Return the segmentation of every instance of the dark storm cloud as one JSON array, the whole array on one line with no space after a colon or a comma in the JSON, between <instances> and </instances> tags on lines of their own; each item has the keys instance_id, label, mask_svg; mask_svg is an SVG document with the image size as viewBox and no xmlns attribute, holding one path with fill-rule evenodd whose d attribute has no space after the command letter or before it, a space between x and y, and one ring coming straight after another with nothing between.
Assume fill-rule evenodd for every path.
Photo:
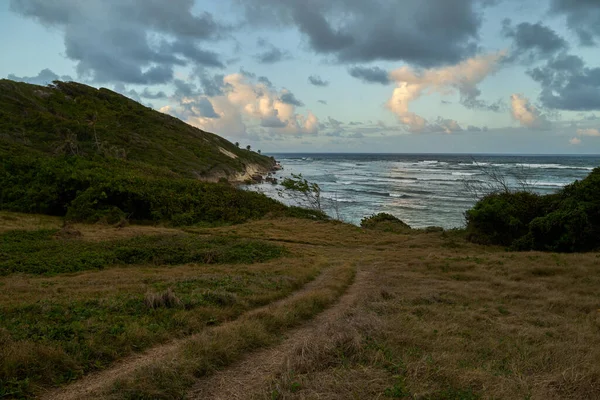
<instances>
[{"instance_id":1,"label":"dark storm cloud","mask_svg":"<svg viewBox=\"0 0 600 400\"><path fill-rule=\"evenodd\" d=\"M350 67L348 71L351 76L361 80L362 81L368 83L377 83L381 84L386 85L390 83L389 75L388 72L378 67L362 67L356 66L354 67Z\"/></svg>"},{"instance_id":2,"label":"dark storm cloud","mask_svg":"<svg viewBox=\"0 0 600 400\"><path fill-rule=\"evenodd\" d=\"M195 85L191 83L185 82L181 80L177 79L176 79L172 82L175 87L175 95L178 97L191 97L196 95L197 93L197 89Z\"/></svg>"},{"instance_id":3,"label":"dark storm cloud","mask_svg":"<svg viewBox=\"0 0 600 400\"><path fill-rule=\"evenodd\" d=\"M592 46L597 45L600 38L600 1L596 0L552 0L551 8L554 13L561 14L566 16L568 26L577 34L581 44L585 46Z\"/></svg>"},{"instance_id":4,"label":"dark storm cloud","mask_svg":"<svg viewBox=\"0 0 600 400\"><path fill-rule=\"evenodd\" d=\"M540 96L540 102L546 107L551 109L577 111L585 111L600 110L600 67L588 68L580 57L571 55L560 55L550 60L543 66L528 71L529 75L543 87Z\"/></svg>"},{"instance_id":5,"label":"dark storm cloud","mask_svg":"<svg viewBox=\"0 0 600 400\"><path fill-rule=\"evenodd\" d=\"M209 97L219 96L224 94L224 89L226 85L224 83L224 74L219 74L211 75L206 69L197 67L193 70L192 77L197 77L198 80L202 89L203 94Z\"/></svg>"},{"instance_id":6,"label":"dark storm cloud","mask_svg":"<svg viewBox=\"0 0 600 400\"><path fill-rule=\"evenodd\" d=\"M325 87L329 85L329 82L324 80L319 76L315 75L309 76L308 81L308 82L314 86L323 87Z\"/></svg>"},{"instance_id":7,"label":"dark storm cloud","mask_svg":"<svg viewBox=\"0 0 600 400\"><path fill-rule=\"evenodd\" d=\"M513 40L511 55L504 60L507 62L522 61L526 63L532 63L543 59L547 59L562 51L566 51L569 47L568 43L553 30L544 25L539 22L534 24L525 22L512 27L511 21L507 19L503 21L503 27L502 32L504 36Z\"/></svg>"},{"instance_id":8,"label":"dark storm cloud","mask_svg":"<svg viewBox=\"0 0 600 400\"><path fill-rule=\"evenodd\" d=\"M300 107L304 106L304 103L296 98L294 94L288 91L284 93L283 93L280 98L282 102L288 104Z\"/></svg>"},{"instance_id":9,"label":"dark storm cloud","mask_svg":"<svg viewBox=\"0 0 600 400\"><path fill-rule=\"evenodd\" d=\"M169 45L167 45L165 49L167 53L173 53L182 55L189 60L201 65L208 67L225 68L224 63L220 60L220 56L214 52L201 49L193 42L189 40L179 40Z\"/></svg>"},{"instance_id":10,"label":"dark storm cloud","mask_svg":"<svg viewBox=\"0 0 600 400\"><path fill-rule=\"evenodd\" d=\"M219 39L226 30L207 13L192 14L193 0L174 0L167 2L160 0L91 0L84 1L72 0L10 0L10 9L26 17L35 19L47 26L57 27L63 30L66 56L77 62L77 71L81 78L99 82L116 82L140 84L168 83L173 77L173 68L191 63L223 68L223 64L216 53L199 48L198 42Z\"/></svg>"},{"instance_id":11,"label":"dark storm cloud","mask_svg":"<svg viewBox=\"0 0 600 400\"><path fill-rule=\"evenodd\" d=\"M405 0L400 4L384 0L365 1L361 0L334 0L325 2L316 0L237 0L244 9L250 23L284 27L293 26L302 33L311 49L317 53L335 56L340 63L367 62L377 60L404 61L421 66L432 66L456 63L474 54L478 50L479 31L482 21L481 9L484 5L485 0Z\"/></svg>"},{"instance_id":12,"label":"dark storm cloud","mask_svg":"<svg viewBox=\"0 0 600 400\"><path fill-rule=\"evenodd\" d=\"M52 84L51 83L56 80L71 81L73 79L69 76L59 76L55 73L49 69L43 69L37 76L27 77L20 77L13 74L9 74L7 78L11 80L24 82L33 84L44 85Z\"/></svg>"}]
</instances>

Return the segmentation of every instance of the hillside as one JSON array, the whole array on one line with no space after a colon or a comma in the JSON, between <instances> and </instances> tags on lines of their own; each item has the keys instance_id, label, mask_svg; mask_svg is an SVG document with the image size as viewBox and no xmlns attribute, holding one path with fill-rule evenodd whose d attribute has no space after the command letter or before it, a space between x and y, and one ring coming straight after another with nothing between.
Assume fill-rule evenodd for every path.
<instances>
[{"instance_id":1,"label":"hillside","mask_svg":"<svg viewBox=\"0 0 600 400\"><path fill-rule=\"evenodd\" d=\"M156 167L164 167L182 177L213 181L225 176L228 180L243 180L245 172L266 171L272 167L273 159L238 147L217 135L202 131L168 115L155 111L119 94L104 88L99 89L73 82L58 82L46 87L2 79L0 83L0 157L10 154L34 152L41 156L74 155L90 158L97 156L112 157L150 164Z\"/></svg>"}]
</instances>

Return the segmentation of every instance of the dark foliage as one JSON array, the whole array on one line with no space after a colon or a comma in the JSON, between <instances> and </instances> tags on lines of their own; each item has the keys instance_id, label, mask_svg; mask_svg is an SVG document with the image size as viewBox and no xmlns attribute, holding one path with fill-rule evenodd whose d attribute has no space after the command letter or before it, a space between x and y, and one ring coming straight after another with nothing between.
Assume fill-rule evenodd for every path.
<instances>
[{"instance_id":1,"label":"dark foliage","mask_svg":"<svg viewBox=\"0 0 600 400\"><path fill-rule=\"evenodd\" d=\"M21 157L5 157L0 165L0 209L15 211L65 216L71 221L116 223L124 217L133 221L167 221L174 225L191 225L201 223L239 223L250 219L263 217L270 212L287 210L284 205L259 193L239 190L230 185L201 182L194 179L182 178L163 169L117 159L88 160L77 156L64 156L51 158L25 156Z\"/></svg>"},{"instance_id":2,"label":"dark foliage","mask_svg":"<svg viewBox=\"0 0 600 400\"><path fill-rule=\"evenodd\" d=\"M400 233L404 233L411 230L410 226L394 216L390 214L386 213L380 213L367 217L363 218L361 221L361 226L365 229L378 230L388 232Z\"/></svg>"},{"instance_id":3,"label":"dark foliage","mask_svg":"<svg viewBox=\"0 0 600 400\"><path fill-rule=\"evenodd\" d=\"M482 199L466 214L468 238L473 242L509 246L516 250L533 250L567 252L590 251L600 248L600 168L596 168L587 178L567 186L556 194L542 196L524 192L492 194Z\"/></svg>"},{"instance_id":4,"label":"dark foliage","mask_svg":"<svg viewBox=\"0 0 600 400\"><path fill-rule=\"evenodd\" d=\"M242 172L246 164L256 164L269 168L274 162L271 158L240 149L225 139L191 126L174 117L155 111L108 89L98 89L74 82L57 82L53 85L46 87L0 79L0 142L22 145L28 152L34 151L48 155L77 155L89 158L96 156L120 158L150 164L190 178L210 178ZM225 150L237 158L232 158L221 150Z\"/></svg>"}]
</instances>

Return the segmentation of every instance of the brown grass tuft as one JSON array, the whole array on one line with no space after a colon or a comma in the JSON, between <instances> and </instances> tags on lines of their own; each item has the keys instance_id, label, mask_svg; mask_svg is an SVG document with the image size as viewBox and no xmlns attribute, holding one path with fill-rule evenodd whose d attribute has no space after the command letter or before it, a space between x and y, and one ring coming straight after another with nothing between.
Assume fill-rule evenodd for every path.
<instances>
[{"instance_id":1,"label":"brown grass tuft","mask_svg":"<svg viewBox=\"0 0 600 400\"><path fill-rule=\"evenodd\" d=\"M170 287L165 292L159 293L147 293L145 297L144 302L147 307L152 309L165 308L178 308L182 306L182 302L174 293Z\"/></svg>"},{"instance_id":2,"label":"brown grass tuft","mask_svg":"<svg viewBox=\"0 0 600 400\"><path fill-rule=\"evenodd\" d=\"M74 228L71 224L65 223L62 227L58 232L54 234L54 238L57 239L67 240L72 239L77 239L82 237L83 235L81 231L77 229Z\"/></svg>"}]
</instances>

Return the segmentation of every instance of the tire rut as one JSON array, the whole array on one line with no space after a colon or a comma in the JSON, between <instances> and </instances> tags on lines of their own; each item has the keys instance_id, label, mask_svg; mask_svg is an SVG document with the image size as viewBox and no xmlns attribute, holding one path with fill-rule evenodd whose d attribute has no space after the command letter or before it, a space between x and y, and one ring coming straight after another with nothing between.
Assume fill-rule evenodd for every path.
<instances>
[{"instance_id":1,"label":"tire rut","mask_svg":"<svg viewBox=\"0 0 600 400\"><path fill-rule=\"evenodd\" d=\"M105 370L90 374L71 384L57 389L52 390L40 395L40 399L47 400L74 400L99 398L102 391L117 380L133 373L140 368L150 365L158 360L168 361L177 357L179 348L188 341L193 339L202 332L160 345L151 348L142 353L129 356L119 361L111 367ZM261 307L250 310L233 320L225 323L233 322L244 316L250 316L255 313L259 313L284 304L323 284L336 268L332 265L323 271L317 277L286 297Z\"/></svg>"},{"instance_id":2,"label":"tire rut","mask_svg":"<svg viewBox=\"0 0 600 400\"><path fill-rule=\"evenodd\" d=\"M189 392L186 398L193 399L210 399L214 400L247 399L261 392L275 377L277 373L281 372L281 366L285 364L286 358L308 341L312 340L318 335L319 327L339 317L357 301L359 294L363 292L369 281L368 277L370 273L363 269L358 269L354 282L339 299L336 303L302 326L294 329L289 332L285 341L277 346L260 350L247 355L244 359L221 371L200 380L198 384Z\"/></svg>"}]
</instances>

